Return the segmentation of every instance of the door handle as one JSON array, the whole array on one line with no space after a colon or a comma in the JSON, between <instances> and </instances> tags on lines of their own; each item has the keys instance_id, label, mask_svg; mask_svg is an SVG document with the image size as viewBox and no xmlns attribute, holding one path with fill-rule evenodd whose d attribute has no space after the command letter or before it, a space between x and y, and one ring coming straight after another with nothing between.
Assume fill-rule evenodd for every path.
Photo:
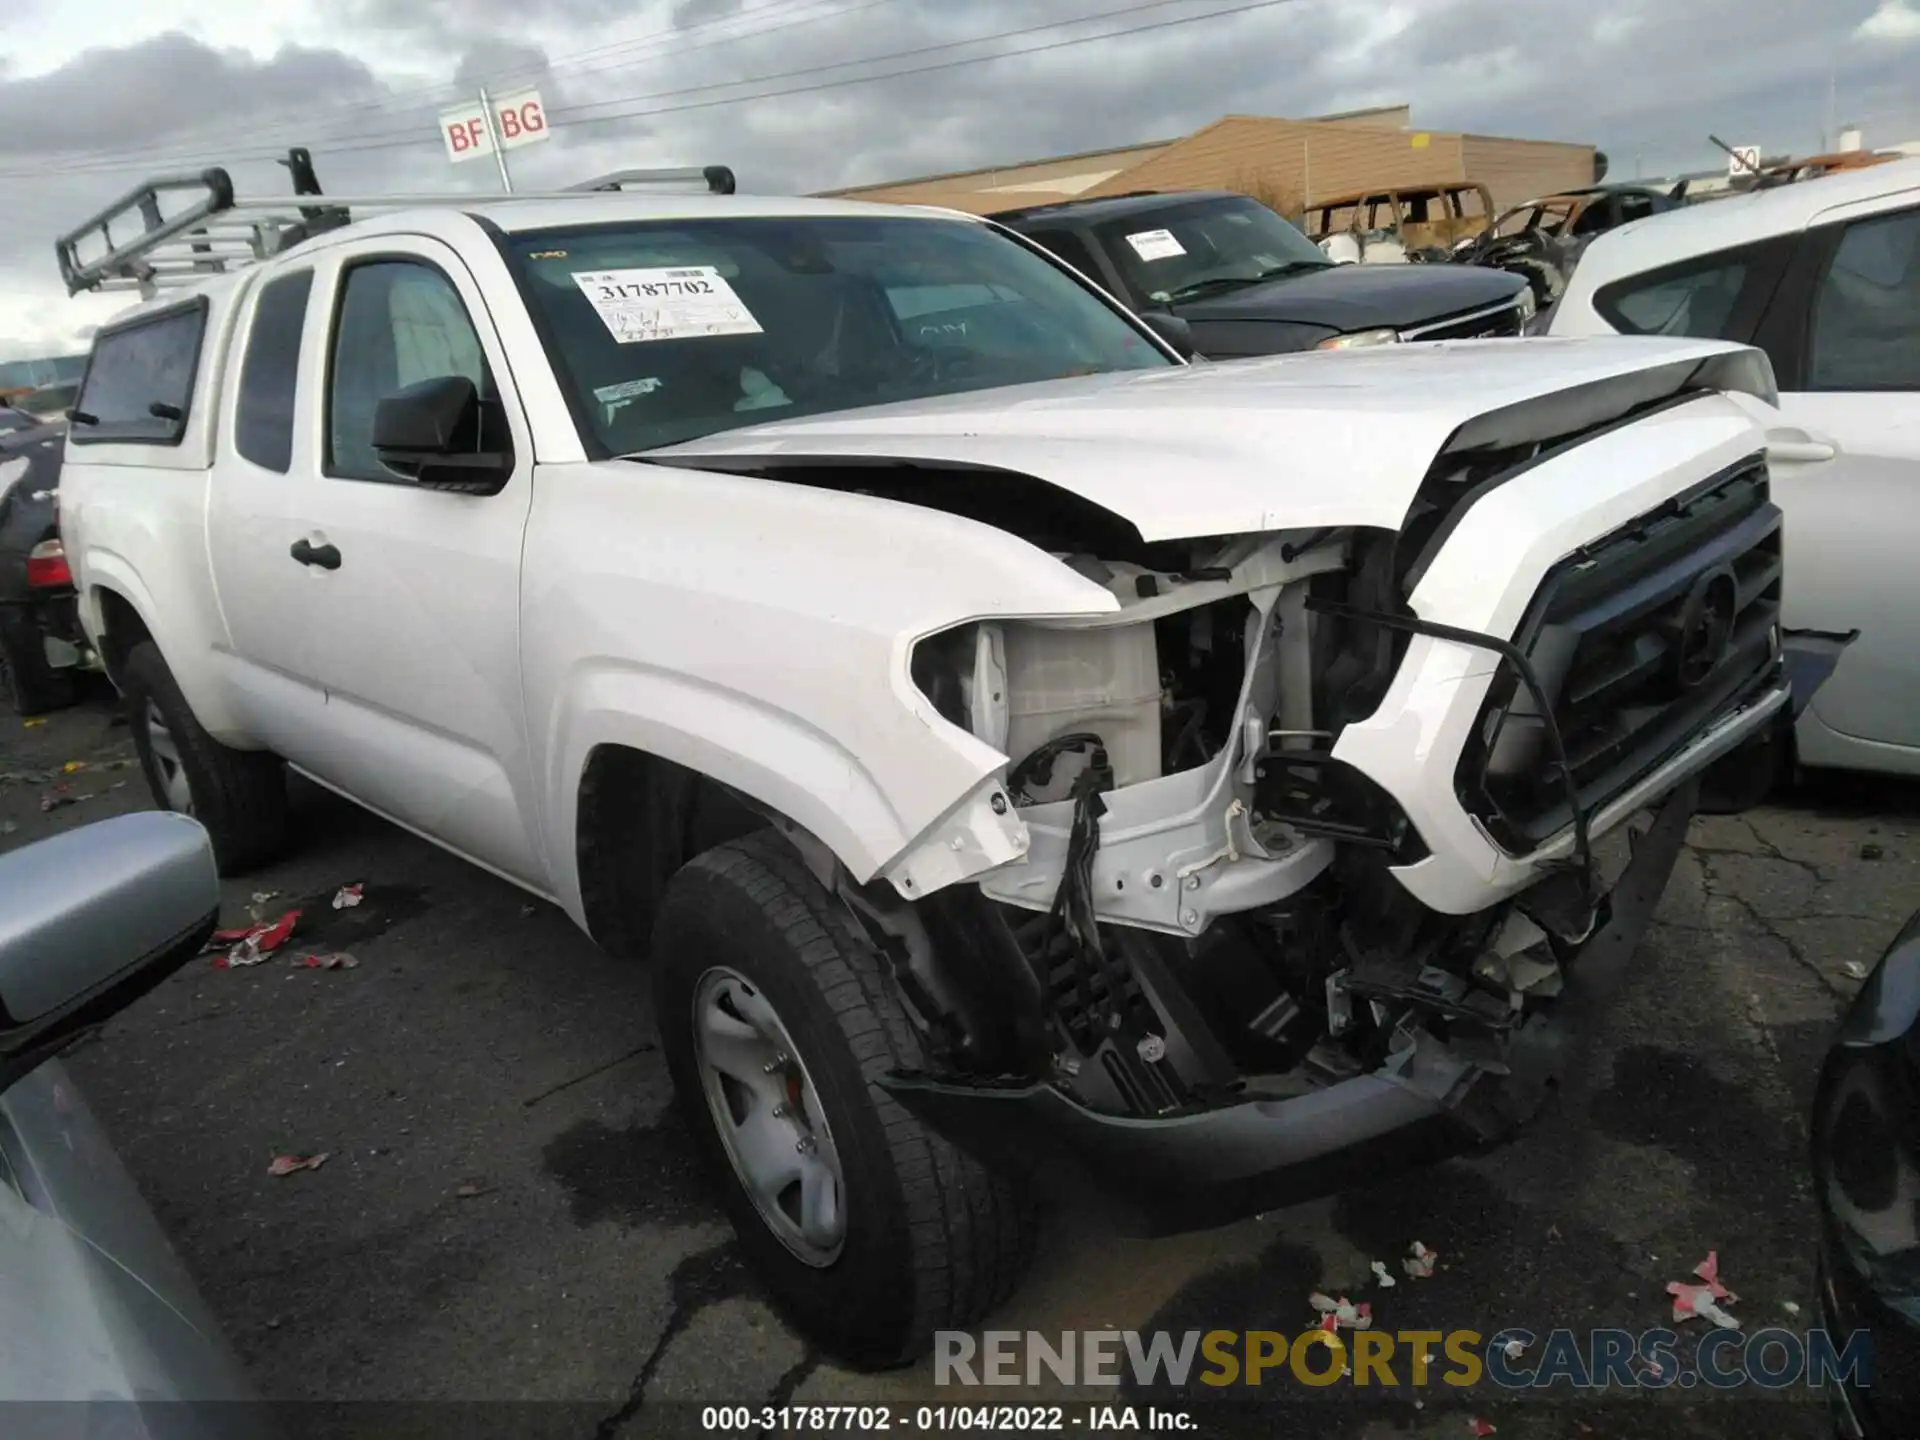
<instances>
[{"instance_id":1,"label":"door handle","mask_svg":"<svg viewBox=\"0 0 1920 1440\"><path fill-rule=\"evenodd\" d=\"M1768 431L1766 451L1768 460L1795 463L1818 463L1833 459L1839 454L1839 445L1829 438L1806 430L1785 428Z\"/></svg>"},{"instance_id":2,"label":"door handle","mask_svg":"<svg viewBox=\"0 0 1920 1440\"><path fill-rule=\"evenodd\" d=\"M317 567L331 571L341 567L341 554L338 548L331 544L315 546L303 538L294 542L289 551L291 558L297 562L310 567Z\"/></svg>"}]
</instances>

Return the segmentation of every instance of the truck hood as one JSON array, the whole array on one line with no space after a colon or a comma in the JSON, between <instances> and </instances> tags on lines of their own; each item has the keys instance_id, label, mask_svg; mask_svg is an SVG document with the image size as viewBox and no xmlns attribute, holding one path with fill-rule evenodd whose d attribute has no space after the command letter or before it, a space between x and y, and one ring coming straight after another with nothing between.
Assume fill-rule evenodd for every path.
<instances>
[{"instance_id":1,"label":"truck hood","mask_svg":"<svg viewBox=\"0 0 1920 1440\"><path fill-rule=\"evenodd\" d=\"M1717 341L1601 337L1472 341L1287 355L995 388L738 428L629 458L688 468L775 475L782 468L889 463L1022 473L1076 494L1132 523L1150 541L1329 526L1399 528L1425 475L1444 448L1512 445L1566 434L1691 388L1743 391L1774 402L1772 367L1757 350Z\"/></svg>"},{"instance_id":2,"label":"truck hood","mask_svg":"<svg viewBox=\"0 0 1920 1440\"><path fill-rule=\"evenodd\" d=\"M1278 322L1319 326L1339 334L1384 327L1400 330L1513 301L1523 284L1510 274L1478 267L1443 265L1331 265L1174 306L1175 313L1194 322Z\"/></svg>"}]
</instances>

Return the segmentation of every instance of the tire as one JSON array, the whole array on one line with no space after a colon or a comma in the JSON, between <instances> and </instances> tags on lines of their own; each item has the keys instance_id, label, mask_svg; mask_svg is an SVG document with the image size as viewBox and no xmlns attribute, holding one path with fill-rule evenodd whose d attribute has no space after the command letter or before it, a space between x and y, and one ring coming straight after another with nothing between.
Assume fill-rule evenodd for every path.
<instances>
[{"instance_id":1,"label":"tire","mask_svg":"<svg viewBox=\"0 0 1920 1440\"><path fill-rule=\"evenodd\" d=\"M287 802L282 761L268 752L235 750L214 740L198 722L154 642L144 641L132 648L123 667L122 688L128 703L129 726L143 772L158 807L189 813L208 830L221 875L239 874L267 862L283 848L287 831Z\"/></svg>"},{"instance_id":2,"label":"tire","mask_svg":"<svg viewBox=\"0 0 1920 1440\"><path fill-rule=\"evenodd\" d=\"M24 606L0 606L0 693L23 718L70 707L76 700L77 692L74 677L47 664L44 639L30 612Z\"/></svg>"},{"instance_id":3,"label":"tire","mask_svg":"<svg viewBox=\"0 0 1920 1440\"><path fill-rule=\"evenodd\" d=\"M666 889L653 932L654 983L663 1046L684 1116L719 1178L724 1204L743 1248L779 1307L812 1342L839 1359L868 1369L907 1364L929 1349L935 1330L969 1327L1006 1300L1032 1256L1035 1211L1022 1186L988 1170L915 1119L877 1084L889 1070L922 1067L923 1053L873 950L854 936L836 905L783 839L770 830L708 850L677 873ZM723 1129L716 1107L741 1100L751 1087L719 1077L705 1057L721 1044L699 1017L710 1014L717 993L721 1010L765 1003L775 1020L780 1051L799 1062L763 1084L800 1102L780 1141L798 1134L838 1175L838 1244L783 1235L748 1190ZM804 1200L807 1186L800 1180L786 1198Z\"/></svg>"}]
</instances>

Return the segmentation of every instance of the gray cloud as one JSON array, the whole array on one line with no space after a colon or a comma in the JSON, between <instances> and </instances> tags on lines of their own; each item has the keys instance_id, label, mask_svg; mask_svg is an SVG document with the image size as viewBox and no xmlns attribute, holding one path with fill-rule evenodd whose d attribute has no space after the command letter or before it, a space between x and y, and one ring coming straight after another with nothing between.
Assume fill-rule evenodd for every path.
<instances>
[{"instance_id":1,"label":"gray cloud","mask_svg":"<svg viewBox=\"0 0 1920 1440\"><path fill-rule=\"evenodd\" d=\"M454 84L465 90L474 90L483 84L535 84L549 80L551 74L547 52L539 45L501 35L485 36L471 44L462 55L453 75ZM559 103L549 95L548 103Z\"/></svg>"},{"instance_id":2,"label":"gray cloud","mask_svg":"<svg viewBox=\"0 0 1920 1440\"><path fill-rule=\"evenodd\" d=\"M121 49L88 49L64 67L46 74L0 83L0 162L83 151L140 149L185 132L209 133L216 127L242 135L244 121L265 113L283 114L301 104L332 105L382 93L384 88L365 64L339 51L286 47L262 62L239 50L219 50L181 33L166 33Z\"/></svg>"},{"instance_id":3,"label":"gray cloud","mask_svg":"<svg viewBox=\"0 0 1920 1440\"><path fill-rule=\"evenodd\" d=\"M347 0L341 16L349 27L369 27L395 32L457 37L479 30L536 29L546 26L575 26L631 16L635 7L630 0Z\"/></svg>"},{"instance_id":4,"label":"gray cloud","mask_svg":"<svg viewBox=\"0 0 1920 1440\"><path fill-rule=\"evenodd\" d=\"M733 17L741 13L743 8L741 0L676 0L671 11L674 28L683 29Z\"/></svg>"}]
</instances>

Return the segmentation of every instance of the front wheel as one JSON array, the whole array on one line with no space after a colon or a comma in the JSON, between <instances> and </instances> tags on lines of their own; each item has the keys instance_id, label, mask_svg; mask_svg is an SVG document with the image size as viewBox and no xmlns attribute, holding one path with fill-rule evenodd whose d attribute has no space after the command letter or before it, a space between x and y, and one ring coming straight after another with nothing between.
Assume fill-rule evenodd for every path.
<instances>
[{"instance_id":1,"label":"front wheel","mask_svg":"<svg viewBox=\"0 0 1920 1440\"><path fill-rule=\"evenodd\" d=\"M923 1067L920 1042L890 990L880 959L851 929L836 903L775 832L767 830L700 855L670 881L656 921L652 945L658 1021L679 1104L720 1180L725 1205L742 1245L778 1305L822 1348L854 1364L879 1367L908 1363L929 1348L934 1331L975 1324L1012 1291L1032 1254L1033 1208L1020 1186L986 1169L911 1116L877 1082L891 1070Z\"/></svg>"},{"instance_id":2,"label":"front wheel","mask_svg":"<svg viewBox=\"0 0 1920 1440\"><path fill-rule=\"evenodd\" d=\"M236 750L215 740L198 722L154 642L144 640L132 649L124 665L122 687L129 709L129 728L152 795L158 806L194 817L208 830L221 875L238 874L272 859L282 847L288 825L284 769L278 758L266 752Z\"/></svg>"}]
</instances>

